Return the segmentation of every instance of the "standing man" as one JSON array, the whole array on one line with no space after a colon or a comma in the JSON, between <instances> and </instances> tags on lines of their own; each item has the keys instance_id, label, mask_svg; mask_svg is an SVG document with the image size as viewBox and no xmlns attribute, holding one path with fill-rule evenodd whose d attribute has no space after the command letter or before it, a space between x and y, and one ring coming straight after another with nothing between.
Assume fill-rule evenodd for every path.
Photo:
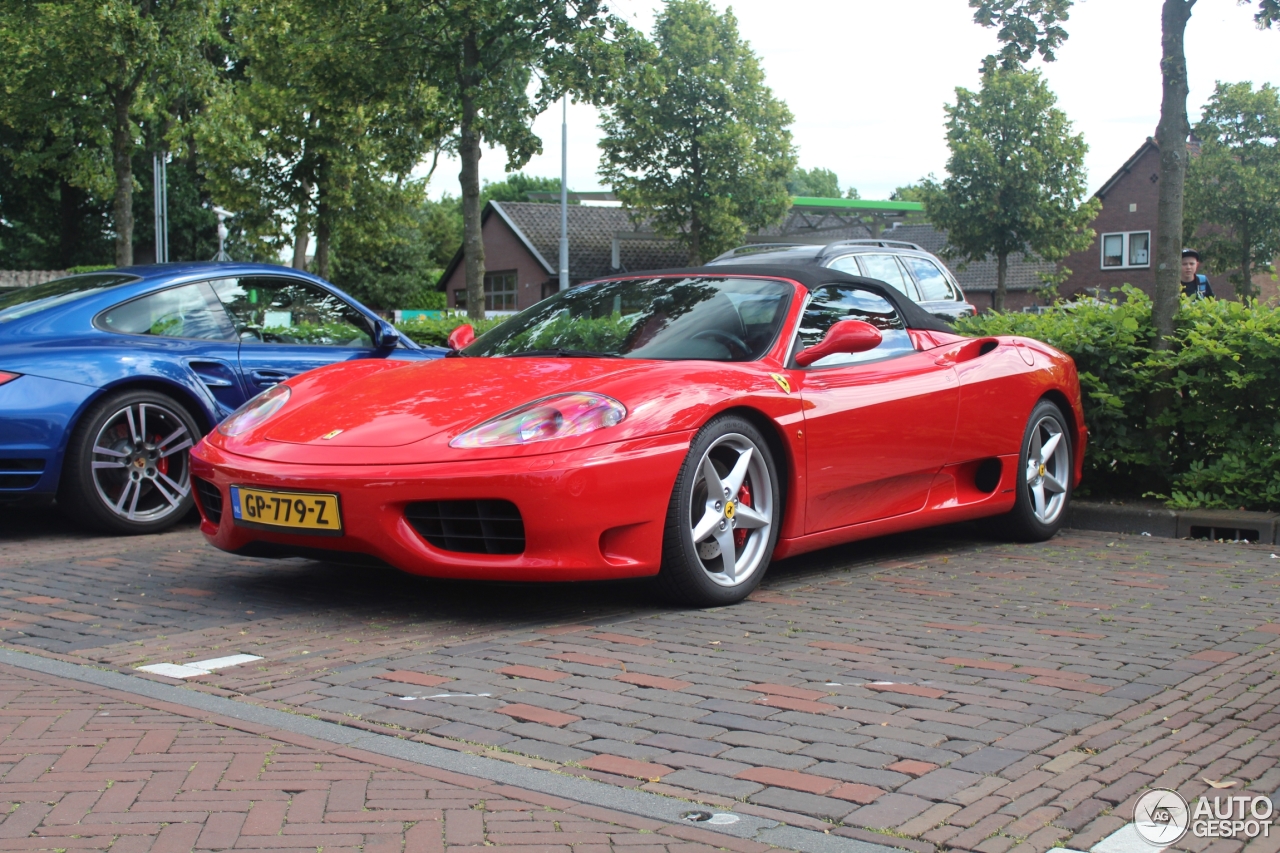
<instances>
[{"instance_id":1,"label":"standing man","mask_svg":"<svg viewBox=\"0 0 1280 853\"><path fill-rule=\"evenodd\" d=\"M1181 257L1181 281L1183 293L1194 298L1200 298L1215 297L1207 276L1197 273L1200 263L1200 256L1196 250L1184 247Z\"/></svg>"}]
</instances>

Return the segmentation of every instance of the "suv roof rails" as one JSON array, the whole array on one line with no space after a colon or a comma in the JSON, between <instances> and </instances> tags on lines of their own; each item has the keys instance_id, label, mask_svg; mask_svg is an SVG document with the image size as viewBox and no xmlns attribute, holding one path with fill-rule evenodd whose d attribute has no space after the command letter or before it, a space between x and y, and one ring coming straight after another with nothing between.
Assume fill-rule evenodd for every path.
<instances>
[{"instance_id":1,"label":"suv roof rails","mask_svg":"<svg viewBox=\"0 0 1280 853\"><path fill-rule=\"evenodd\" d=\"M750 244L732 249L718 256L712 260L718 260L779 249L800 248L811 248L819 252L823 247L814 244L800 243L761 243L759 244Z\"/></svg>"},{"instance_id":2,"label":"suv roof rails","mask_svg":"<svg viewBox=\"0 0 1280 853\"><path fill-rule=\"evenodd\" d=\"M838 241L826 245L825 252L836 248L858 246L907 249L919 251L925 251L922 247L912 242L861 238Z\"/></svg>"}]
</instances>

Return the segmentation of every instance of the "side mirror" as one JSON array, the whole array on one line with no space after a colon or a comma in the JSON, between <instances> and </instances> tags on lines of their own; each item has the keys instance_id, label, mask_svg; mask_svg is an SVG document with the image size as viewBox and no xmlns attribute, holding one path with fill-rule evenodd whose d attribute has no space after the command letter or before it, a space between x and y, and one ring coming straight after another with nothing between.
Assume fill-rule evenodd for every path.
<instances>
[{"instance_id":1,"label":"side mirror","mask_svg":"<svg viewBox=\"0 0 1280 853\"><path fill-rule=\"evenodd\" d=\"M396 347L400 340L400 335L393 325L385 320L376 320L374 331L373 342L374 347L379 350L392 349Z\"/></svg>"},{"instance_id":2,"label":"side mirror","mask_svg":"<svg viewBox=\"0 0 1280 853\"><path fill-rule=\"evenodd\" d=\"M817 344L803 350L794 357L798 366L806 367L828 355L839 354L852 354L868 351L879 346L882 341L882 333L868 322L852 319L838 321L832 325L822 340Z\"/></svg>"},{"instance_id":3,"label":"side mirror","mask_svg":"<svg viewBox=\"0 0 1280 853\"><path fill-rule=\"evenodd\" d=\"M476 339L475 330L471 324L463 324L454 329L447 338L447 344L450 350L457 351L469 346Z\"/></svg>"}]
</instances>

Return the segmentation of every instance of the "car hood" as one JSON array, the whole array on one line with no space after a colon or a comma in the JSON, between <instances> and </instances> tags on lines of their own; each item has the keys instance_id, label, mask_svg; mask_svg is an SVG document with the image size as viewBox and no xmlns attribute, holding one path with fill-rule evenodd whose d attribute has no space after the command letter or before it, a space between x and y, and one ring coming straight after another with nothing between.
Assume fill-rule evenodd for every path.
<instances>
[{"instance_id":1,"label":"car hood","mask_svg":"<svg viewBox=\"0 0 1280 853\"><path fill-rule=\"evenodd\" d=\"M559 393L589 389L598 380L636 369L640 362L617 359L549 358L451 358L371 371L355 365L345 370L339 366L302 377L294 385L295 401L251 435L256 441L355 448L396 447L416 443L446 430L453 435L522 404Z\"/></svg>"}]
</instances>

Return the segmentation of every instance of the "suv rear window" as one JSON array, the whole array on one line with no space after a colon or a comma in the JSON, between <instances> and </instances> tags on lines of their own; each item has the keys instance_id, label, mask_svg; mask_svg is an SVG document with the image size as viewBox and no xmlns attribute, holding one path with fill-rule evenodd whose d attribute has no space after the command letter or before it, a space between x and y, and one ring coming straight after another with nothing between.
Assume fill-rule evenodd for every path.
<instances>
[{"instance_id":1,"label":"suv rear window","mask_svg":"<svg viewBox=\"0 0 1280 853\"><path fill-rule=\"evenodd\" d=\"M932 262L926 259L909 256L903 256L899 259L905 263L914 275L922 295L922 301L955 301L957 297L943 272Z\"/></svg>"}]
</instances>

